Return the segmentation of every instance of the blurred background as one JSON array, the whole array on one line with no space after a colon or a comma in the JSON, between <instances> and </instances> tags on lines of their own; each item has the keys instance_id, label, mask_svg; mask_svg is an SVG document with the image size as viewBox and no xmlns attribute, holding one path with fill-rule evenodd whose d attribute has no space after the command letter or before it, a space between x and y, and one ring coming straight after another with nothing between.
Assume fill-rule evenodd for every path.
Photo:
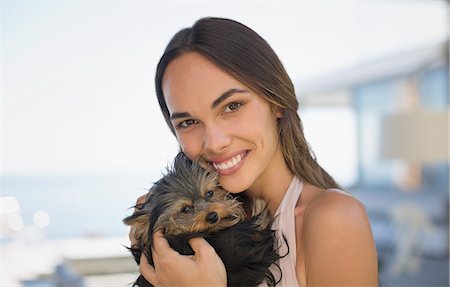
<instances>
[{"instance_id":1,"label":"blurred background","mask_svg":"<svg viewBox=\"0 0 450 287\"><path fill-rule=\"evenodd\" d=\"M153 82L156 64L171 36L180 29L192 25L199 17L212 16L232 18L249 26L267 40L278 54L295 84L306 135L320 163L348 190L366 205L378 249L381 286L449 286L449 169L448 146L449 80L449 4L445 1L130 1L14 1L2 0L1 5L1 238L1 286L126 286L136 278L138 268L126 249L128 228L121 223L138 196L145 193L178 151L177 143L167 128L157 105Z\"/></svg>"}]
</instances>

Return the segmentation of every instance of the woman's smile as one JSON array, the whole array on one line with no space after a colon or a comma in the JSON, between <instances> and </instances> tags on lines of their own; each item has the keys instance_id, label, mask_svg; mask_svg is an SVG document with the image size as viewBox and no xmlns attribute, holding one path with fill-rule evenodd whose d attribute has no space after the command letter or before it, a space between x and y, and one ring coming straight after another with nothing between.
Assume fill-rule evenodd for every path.
<instances>
[{"instance_id":1,"label":"woman's smile","mask_svg":"<svg viewBox=\"0 0 450 287\"><path fill-rule=\"evenodd\" d=\"M223 176L230 175L236 172L245 162L245 160L249 152L250 151L246 150L236 154L233 156L225 156L218 158L211 158L207 159L208 162L211 167L221 175Z\"/></svg>"}]
</instances>

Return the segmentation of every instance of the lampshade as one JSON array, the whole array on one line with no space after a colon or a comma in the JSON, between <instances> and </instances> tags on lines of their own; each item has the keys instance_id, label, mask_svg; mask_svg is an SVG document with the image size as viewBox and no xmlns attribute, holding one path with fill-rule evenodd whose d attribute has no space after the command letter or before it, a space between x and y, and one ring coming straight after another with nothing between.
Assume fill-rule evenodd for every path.
<instances>
[{"instance_id":1,"label":"lampshade","mask_svg":"<svg viewBox=\"0 0 450 287\"><path fill-rule=\"evenodd\" d=\"M399 159L415 163L427 163L441 161L448 161L448 110L443 111L415 111L404 113L390 114L383 117L382 122L380 153L382 158L389 159Z\"/></svg>"}]
</instances>

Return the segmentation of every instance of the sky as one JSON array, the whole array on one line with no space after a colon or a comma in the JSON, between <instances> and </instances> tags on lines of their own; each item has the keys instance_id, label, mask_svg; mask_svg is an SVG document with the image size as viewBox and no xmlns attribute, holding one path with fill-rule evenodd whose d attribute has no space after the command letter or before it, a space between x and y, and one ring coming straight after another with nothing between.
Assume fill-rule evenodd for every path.
<instances>
[{"instance_id":1,"label":"sky","mask_svg":"<svg viewBox=\"0 0 450 287\"><path fill-rule=\"evenodd\" d=\"M199 18L209 16L232 18L249 26L267 40L279 56L296 85L296 89L301 91L301 85L309 80L379 58L441 42L448 38L449 15L448 4L443 1L197 1L13 1L2 0L1 7L1 167L3 175L139 173L160 172L178 151L178 145L166 126L157 104L153 82L156 64L171 36L182 28L190 26Z\"/></svg>"}]
</instances>

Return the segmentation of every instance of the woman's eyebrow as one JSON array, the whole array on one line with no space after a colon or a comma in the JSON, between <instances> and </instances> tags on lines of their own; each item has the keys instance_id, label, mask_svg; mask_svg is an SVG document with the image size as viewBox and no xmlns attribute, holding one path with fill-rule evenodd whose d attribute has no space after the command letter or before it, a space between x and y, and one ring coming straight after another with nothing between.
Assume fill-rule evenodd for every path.
<instances>
[{"instance_id":1,"label":"woman's eyebrow","mask_svg":"<svg viewBox=\"0 0 450 287\"><path fill-rule=\"evenodd\" d=\"M217 107L219 105L229 97L236 93L244 93L249 91L247 90L233 88L225 92L215 100L213 102L211 106L212 108L213 109Z\"/></svg>"},{"instance_id":2,"label":"woman's eyebrow","mask_svg":"<svg viewBox=\"0 0 450 287\"><path fill-rule=\"evenodd\" d=\"M191 115L189 113L185 112L182 112L178 113L173 113L170 117L171 120L179 118L184 118L191 117Z\"/></svg>"}]
</instances>

